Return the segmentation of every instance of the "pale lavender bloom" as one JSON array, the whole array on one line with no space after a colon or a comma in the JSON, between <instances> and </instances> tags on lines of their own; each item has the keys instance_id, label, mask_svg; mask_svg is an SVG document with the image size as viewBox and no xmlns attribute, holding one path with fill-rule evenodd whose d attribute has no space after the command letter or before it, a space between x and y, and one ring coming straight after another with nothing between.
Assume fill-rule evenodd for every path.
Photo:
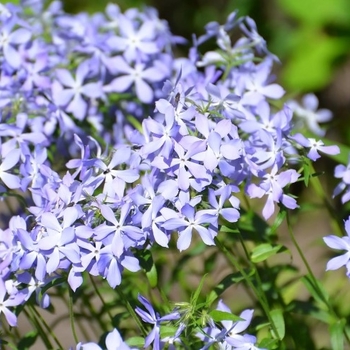
<instances>
[{"instance_id":1,"label":"pale lavender bloom","mask_svg":"<svg viewBox=\"0 0 350 350\"><path fill-rule=\"evenodd\" d=\"M154 97L154 93L148 82L152 83L161 81L166 77L166 73L155 66L155 61L152 66L148 68L144 63L135 63L134 67L129 66L126 62L122 57L117 56L114 63L118 72L122 74L122 75L112 80L109 84L104 86L104 92L108 93L113 92L124 92L128 90L132 85L135 85L135 91L137 96L141 102L146 103L151 103Z\"/></svg>"},{"instance_id":2,"label":"pale lavender bloom","mask_svg":"<svg viewBox=\"0 0 350 350\"><path fill-rule=\"evenodd\" d=\"M22 60L20 55L14 46L27 43L30 39L32 33L27 29L23 28L19 28L14 31L12 31L15 24L15 18L12 18L1 27L0 34L0 47L3 51L3 53L7 63L13 68L17 69L21 66Z\"/></svg>"},{"instance_id":3,"label":"pale lavender bloom","mask_svg":"<svg viewBox=\"0 0 350 350\"><path fill-rule=\"evenodd\" d=\"M285 92L281 86L277 84L270 84L270 74L272 67L272 59L267 59L255 67L255 71L253 72L242 81L241 82L244 86L246 91L242 96L241 103L254 106L266 98L277 99L281 98Z\"/></svg>"},{"instance_id":4,"label":"pale lavender bloom","mask_svg":"<svg viewBox=\"0 0 350 350\"><path fill-rule=\"evenodd\" d=\"M149 323L154 325L153 329L148 335L145 340L144 348L147 348L153 341L153 350L161 350L160 331L160 324L163 322L177 320L180 318L180 314L176 311L172 312L169 314L161 317L153 308L153 307L147 299L140 295L139 294L138 299L143 305L147 311L145 311L138 307L134 310L141 318L144 322Z\"/></svg>"},{"instance_id":5,"label":"pale lavender bloom","mask_svg":"<svg viewBox=\"0 0 350 350\"><path fill-rule=\"evenodd\" d=\"M215 245L214 238L217 233L203 226L203 224L208 223L214 222L218 219L216 217L203 211L195 212L194 208L190 204L185 204L181 209L181 215L176 215L175 211L173 218L166 219L162 226L168 230L178 230L179 236L177 243L177 248L181 251L187 249L190 245L192 237L193 231L197 231L201 238L206 245ZM165 212L161 210L161 213Z\"/></svg>"},{"instance_id":6,"label":"pale lavender bloom","mask_svg":"<svg viewBox=\"0 0 350 350\"><path fill-rule=\"evenodd\" d=\"M132 246L143 243L144 239L144 235L142 230L138 227L132 224L132 221L128 226L128 217L130 214L131 207L131 203L126 203L121 206L120 211L120 217L118 222L114 212L112 210L108 205L100 205L101 214L111 225L101 225L95 229L96 238L99 240L105 239L107 237L112 237L110 242L112 251L115 256L119 258L124 252Z\"/></svg>"},{"instance_id":7,"label":"pale lavender bloom","mask_svg":"<svg viewBox=\"0 0 350 350\"><path fill-rule=\"evenodd\" d=\"M313 94L308 94L302 97L302 104L300 104L294 100L287 102L288 105L292 110L296 116L302 120L308 127L311 131L317 135L321 136L325 136L325 130L322 129L319 124L320 123L328 122L332 119L333 115L331 111L327 109L321 109L317 110L319 103L317 97Z\"/></svg>"},{"instance_id":8,"label":"pale lavender bloom","mask_svg":"<svg viewBox=\"0 0 350 350\"><path fill-rule=\"evenodd\" d=\"M6 299L6 296L7 292L5 284L2 278L0 278L0 314L3 313L9 325L13 327L17 326L17 318L15 314L8 308L20 305L24 300L27 294L19 292L17 294L8 296Z\"/></svg>"},{"instance_id":9,"label":"pale lavender bloom","mask_svg":"<svg viewBox=\"0 0 350 350\"><path fill-rule=\"evenodd\" d=\"M294 169L290 169L277 174L278 170L277 165L274 165L270 173L263 176L264 180L258 187L256 184L252 183L248 185L246 191L248 195L252 198L260 198L265 195L267 195L267 200L262 212L263 216L266 220L271 217L274 212L275 207L274 202L279 203L280 202L286 207L290 209L294 209L298 207L295 199L283 193L283 188L289 184L296 182L300 175Z\"/></svg>"},{"instance_id":10,"label":"pale lavender bloom","mask_svg":"<svg viewBox=\"0 0 350 350\"><path fill-rule=\"evenodd\" d=\"M350 279L350 217L344 221L344 224L347 235L348 236L340 237L333 235L327 236L323 238L324 242L332 249L345 250L345 253L339 256L332 258L327 264L326 270L335 270L343 266L347 268L346 276Z\"/></svg>"},{"instance_id":11,"label":"pale lavender bloom","mask_svg":"<svg viewBox=\"0 0 350 350\"><path fill-rule=\"evenodd\" d=\"M16 189L20 188L21 182L20 178L19 176L8 173L8 171L14 167L18 162L20 159L20 155L21 153L19 149L12 149L4 158L3 156L2 162L0 165L0 178L7 187L11 189Z\"/></svg>"},{"instance_id":12,"label":"pale lavender bloom","mask_svg":"<svg viewBox=\"0 0 350 350\"><path fill-rule=\"evenodd\" d=\"M255 347L256 337L248 334L239 334L247 329L251 322L254 310L248 309L242 312L239 316L243 320L235 322L227 320L221 321L222 328L220 328L212 322L210 326L203 329L204 334L202 333L197 333L198 337L203 340L206 344L201 350L208 350L212 344L218 344L219 349L235 350L254 350L259 348ZM231 313L231 311L221 299L218 304L217 310L222 311L227 313Z\"/></svg>"},{"instance_id":13,"label":"pale lavender bloom","mask_svg":"<svg viewBox=\"0 0 350 350\"><path fill-rule=\"evenodd\" d=\"M120 35L111 37L106 41L111 50L118 52L122 52L125 59L129 62L135 61L141 57L143 61L147 60L148 56L154 54L159 53L159 49L154 40L156 32L155 31L155 25L153 21L146 21L142 23L138 30L135 29L135 22L124 15L119 14L118 19L118 24Z\"/></svg>"},{"instance_id":14,"label":"pale lavender bloom","mask_svg":"<svg viewBox=\"0 0 350 350\"><path fill-rule=\"evenodd\" d=\"M346 191L343 195L341 199L343 204L344 203L350 200L350 191L349 187L350 183L350 158L346 167L344 165L340 164L336 166L334 174L335 177L338 178L342 179L342 180L335 188L333 192L333 197L340 194L340 193L346 189Z\"/></svg>"},{"instance_id":15,"label":"pale lavender bloom","mask_svg":"<svg viewBox=\"0 0 350 350\"><path fill-rule=\"evenodd\" d=\"M84 84L84 80L88 77L90 70L88 62L83 62L78 67L76 73L76 78L74 79L69 71L65 69L57 69L56 73L58 80L67 88L60 92L62 93L56 95L56 101L59 106L67 106L66 109L68 112L72 112L75 117L80 120L83 120L87 113L88 104L84 99L82 95L92 99L98 98L102 96L102 87L101 82L95 82Z\"/></svg>"},{"instance_id":16,"label":"pale lavender bloom","mask_svg":"<svg viewBox=\"0 0 350 350\"><path fill-rule=\"evenodd\" d=\"M291 138L301 145L306 148L309 148L309 153L308 151L307 157L314 161L321 157L318 152L322 152L326 154L333 155L339 154L340 150L338 146L336 145L328 146L324 146L324 144L321 140L317 141L315 139L311 138L306 138L301 134L297 134L292 137Z\"/></svg>"}]
</instances>

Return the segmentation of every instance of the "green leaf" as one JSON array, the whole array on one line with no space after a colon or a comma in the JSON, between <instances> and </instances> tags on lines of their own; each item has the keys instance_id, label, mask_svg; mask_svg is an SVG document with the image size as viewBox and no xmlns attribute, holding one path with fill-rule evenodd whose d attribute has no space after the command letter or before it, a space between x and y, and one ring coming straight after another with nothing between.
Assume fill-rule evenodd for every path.
<instances>
[{"instance_id":1,"label":"green leaf","mask_svg":"<svg viewBox=\"0 0 350 350\"><path fill-rule=\"evenodd\" d=\"M242 318L231 313L226 312L218 310L212 310L209 314L212 319L216 322L220 322L226 320L234 321L234 322L243 320L242 319Z\"/></svg>"},{"instance_id":2,"label":"green leaf","mask_svg":"<svg viewBox=\"0 0 350 350\"><path fill-rule=\"evenodd\" d=\"M251 260L254 264L255 263L261 262L276 254L282 250L282 251L286 251L288 249L281 245L274 245L274 246L268 243L263 243L254 248L251 254Z\"/></svg>"},{"instance_id":3,"label":"green leaf","mask_svg":"<svg viewBox=\"0 0 350 350\"><path fill-rule=\"evenodd\" d=\"M234 284L240 282L245 279L244 278L240 272L238 272L230 274L220 281L220 282L215 288L215 289L210 292L206 299L207 308L208 306L209 308L211 304L227 289ZM255 273L253 269L245 269L245 271L248 277L252 277Z\"/></svg>"},{"instance_id":4,"label":"green leaf","mask_svg":"<svg viewBox=\"0 0 350 350\"><path fill-rule=\"evenodd\" d=\"M18 343L18 350L25 350L31 348L32 344L33 346L38 336L38 332L36 331L30 331L22 337L20 341Z\"/></svg>"},{"instance_id":5,"label":"green leaf","mask_svg":"<svg viewBox=\"0 0 350 350\"><path fill-rule=\"evenodd\" d=\"M146 275L148 280L151 287L151 288L155 288L157 286L158 282L158 277L157 270L155 264L153 264L151 270L146 272Z\"/></svg>"},{"instance_id":6,"label":"green leaf","mask_svg":"<svg viewBox=\"0 0 350 350\"><path fill-rule=\"evenodd\" d=\"M330 326L330 331L331 339L332 349L343 350L344 348L344 329L346 322L346 320L342 319L343 320L339 320L335 323Z\"/></svg>"},{"instance_id":7,"label":"green leaf","mask_svg":"<svg viewBox=\"0 0 350 350\"><path fill-rule=\"evenodd\" d=\"M135 255L136 255L139 260L140 266L145 270L146 274L146 276L150 284L151 288L155 288L157 286L158 282L158 276L157 269L153 260L152 254L150 250L139 250L141 251L137 251Z\"/></svg>"},{"instance_id":8,"label":"green leaf","mask_svg":"<svg viewBox=\"0 0 350 350\"><path fill-rule=\"evenodd\" d=\"M301 278L302 283L303 283L315 300L324 305L328 306L327 303L329 299L328 295L322 286L318 281L311 278L310 275L305 275L305 276Z\"/></svg>"},{"instance_id":9,"label":"green leaf","mask_svg":"<svg viewBox=\"0 0 350 350\"><path fill-rule=\"evenodd\" d=\"M278 334L276 335L279 340L281 340L284 338L285 334L285 324L283 315L283 311L280 309L275 309L270 312L270 315L273 321L276 328Z\"/></svg>"},{"instance_id":10,"label":"green leaf","mask_svg":"<svg viewBox=\"0 0 350 350\"><path fill-rule=\"evenodd\" d=\"M134 347L143 348L144 344L144 338L142 337L135 336L130 338L125 341L130 347Z\"/></svg>"},{"instance_id":11,"label":"green leaf","mask_svg":"<svg viewBox=\"0 0 350 350\"><path fill-rule=\"evenodd\" d=\"M274 235L278 227L284 222L286 215L287 212L284 210L280 210L280 212L278 213L276 218L274 222L271 227L267 229L267 234L271 236Z\"/></svg>"},{"instance_id":12,"label":"green leaf","mask_svg":"<svg viewBox=\"0 0 350 350\"><path fill-rule=\"evenodd\" d=\"M196 305L201 291L203 287L205 278L207 277L207 274L205 274L202 278L196 290L192 296L191 299L191 305L194 306Z\"/></svg>"},{"instance_id":13,"label":"green leaf","mask_svg":"<svg viewBox=\"0 0 350 350\"><path fill-rule=\"evenodd\" d=\"M259 348L270 349L277 349L279 341L275 339L268 338L264 338L259 344Z\"/></svg>"}]
</instances>

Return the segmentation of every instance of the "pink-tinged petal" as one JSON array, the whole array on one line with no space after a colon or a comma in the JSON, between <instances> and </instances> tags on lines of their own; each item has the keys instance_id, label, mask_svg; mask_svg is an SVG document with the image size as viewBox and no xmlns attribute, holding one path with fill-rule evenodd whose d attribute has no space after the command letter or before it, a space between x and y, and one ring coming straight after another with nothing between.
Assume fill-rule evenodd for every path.
<instances>
[{"instance_id":1,"label":"pink-tinged petal","mask_svg":"<svg viewBox=\"0 0 350 350\"><path fill-rule=\"evenodd\" d=\"M56 74L58 79L64 86L69 87L71 88L75 86L75 81L72 76L70 72L66 69L56 69Z\"/></svg>"},{"instance_id":2,"label":"pink-tinged petal","mask_svg":"<svg viewBox=\"0 0 350 350\"><path fill-rule=\"evenodd\" d=\"M8 64L12 67L16 69L17 69L21 66L22 60L20 55L10 44L5 46L4 46L3 50L4 56Z\"/></svg>"},{"instance_id":3,"label":"pink-tinged petal","mask_svg":"<svg viewBox=\"0 0 350 350\"><path fill-rule=\"evenodd\" d=\"M335 270L347 264L349 260L349 253L347 253L342 255L331 259L327 264L326 270Z\"/></svg>"},{"instance_id":4,"label":"pink-tinged petal","mask_svg":"<svg viewBox=\"0 0 350 350\"><path fill-rule=\"evenodd\" d=\"M17 189L21 187L21 181L19 177L15 175L10 174L3 172L2 174L0 171L0 177L1 179L8 188L13 189Z\"/></svg>"},{"instance_id":5,"label":"pink-tinged petal","mask_svg":"<svg viewBox=\"0 0 350 350\"><path fill-rule=\"evenodd\" d=\"M349 246L343 238L338 237L334 235L330 235L323 238L323 239L327 246L334 249L345 250L349 250L350 247Z\"/></svg>"},{"instance_id":6,"label":"pink-tinged petal","mask_svg":"<svg viewBox=\"0 0 350 350\"><path fill-rule=\"evenodd\" d=\"M152 102L153 98L153 91L149 85L143 80L141 79L137 79L135 82L135 88L137 97L139 98L141 102L145 103L149 103Z\"/></svg>"},{"instance_id":7,"label":"pink-tinged petal","mask_svg":"<svg viewBox=\"0 0 350 350\"><path fill-rule=\"evenodd\" d=\"M187 227L185 230L179 233L179 237L177 243L177 248L178 248L180 252L187 249L190 246L192 237L192 227Z\"/></svg>"},{"instance_id":8,"label":"pink-tinged petal","mask_svg":"<svg viewBox=\"0 0 350 350\"><path fill-rule=\"evenodd\" d=\"M31 37L31 32L28 30L23 28L19 28L10 34L8 40L10 43L17 44L23 44L29 41Z\"/></svg>"}]
</instances>

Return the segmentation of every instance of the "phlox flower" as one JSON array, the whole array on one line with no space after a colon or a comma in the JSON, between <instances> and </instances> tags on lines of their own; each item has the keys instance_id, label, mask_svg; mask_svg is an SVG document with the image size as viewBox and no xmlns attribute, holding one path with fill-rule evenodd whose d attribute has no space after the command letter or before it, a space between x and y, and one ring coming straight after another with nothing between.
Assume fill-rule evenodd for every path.
<instances>
[{"instance_id":1,"label":"phlox flower","mask_svg":"<svg viewBox=\"0 0 350 350\"><path fill-rule=\"evenodd\" d=\"M153 329L148 335L145 340L144 348L147 348L153 341L153 349L158 350L161 348L160 335L160 323L175 320L177 320L180 318L180 314L176 311L172 312L169 314L161 317L153 308L153 307L147 299L140 295L139 294L138 299L143 305L147 311L145 311L138 307L134 310L141 318L144 322L149 323L154 325Z\"/></svg>"},{"instance_id":2,"label":"phlox flower","mask_svg":"<svg viewBox=\"0 0 350 350\"><path fill-rule=\"evenodd\" d=\"M344 223L347 236L339 237L334 235L330 235L323 238L324 242L332 249L345 250L345 253L339 256L335 257L328 261L327 265L326 270L335 270L343 266L347 267L347 275L350 279L350 216Z\"/></svg>"},{"instance_id":3,"label":"phlox flower","mask_svg":"<svg viewBox=\"0 0 350 350\"><path fill-rule=\"evenodd\" d=\"M291 138L301 145L306 148L309 148L309 151L307 155L308 158L314 161L321 157L318 152L322 152L326 154L333 155L339 154L340 150L338 146L334 145L330 146L325 146L323 142L321 140L317 141L313 138L306 138L301 134L297 134L292 137Z\"/></svg>"},{"instance_id":4,"label":"phlox flower","mask_svg":"<svg viewBox=\"0 0 350 350\"><path fill-rule=\"evenodd\" d=\"M320 136L325 136L325 131L320 127L319 123L327 122L331 120L333 116L331 111L327 109L321 109L317 110L319 103L317 97L313 94L308 94L303 96L301 104L293 100L288 102L288 105L299 119L304 122L313 133Z\"/></svg>"}]
</instances>

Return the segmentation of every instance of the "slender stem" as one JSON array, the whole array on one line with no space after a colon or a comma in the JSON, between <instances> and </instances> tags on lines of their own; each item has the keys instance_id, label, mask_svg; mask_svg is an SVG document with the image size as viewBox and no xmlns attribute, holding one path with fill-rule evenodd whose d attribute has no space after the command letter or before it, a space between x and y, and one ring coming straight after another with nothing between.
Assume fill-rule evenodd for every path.
<instances>
[{"instance_id":1,"label":"slender stem","mask_svg":"<svg viewBox=\"0 0 350 350\"><path fill-rule=\"evenodd\" d=\"M111 313L104 300L102 295L97 287L97 286L92 276L89 274L90 279L92 283L93 288L103 305L107 312L109 317L110 317L111 321L113 321L113 317Z\"/></svg>"},{"instance_id":2,"label":"slender stem","mask_svg":"<svg viewBox=\"0 0 350 350\"><path fill-rule=\"evenodd\" d=\"M317 291L323 302L327 307L330 313L337 319L339 319L339 318L333 307L324 295L317 282L317 280L308 262L303 253L301 248L298 243L296 239L293 231L291 226L289 213L287 211L286 219L287 217L287 223L288 231L292 240L292 241L298 252L305 266L312 281L313 285L313 286ZM344 327L343 331L348 343L350 344L350 339Z\"/></svg>"},{"instance_id":3,"label":"slender stem","mask_svg":"<svg viewBox=\"0 0 350 350\"><path fill-rule=\"evenodd\" d=\"M36 316L32 310L33 306L29 304L29 306L30 314L24 307L23 311L31 322L40 335L41 338L45 345L47 349L53 349L53 347L50 341L42 327L39 321Z\"/></svg>"},{"instance_id":4,"label":"slender stem","mask_svg":"<svg viewBox=\"0 0 350 350\"><path fill-rule=\"evenodd\" d=\"M216 236L214 239L217 247L221 250L227 259L242 275L247 283L254 292L260 303L270 323L276 337L278 337L278 333L277 328L273 320L270 315L270 311L269 306L265 299L265 296L262 296L264 293L257 289L247 274L234 257L228 250L221 242Z\"/></svg>"},{"instance_id":5,"label":"slender stem","mask_svg":"<svg viewBox=\"0 0 350 350\"><path fill-rule=\"evenodd\" d=\"M37 317L42 323L44 327L46 330L54 340L59 348L62 349L63 347L62 345L51 328L46 322L44 318L40 314L37 310L33 304L32 309L33 311Z\"/></svg>"},{"instance_id":6,"label":"slender stem","mask_svg":"<svg viewBox=\"0 0 350 350\"><path fill-rule=\"evenodd\" d=\"M131 305L128 299L126 298L121 289L121 288L116 287L118 288L115 289L121 300L122 301L129 312L130 314L133 318L141 331L145 336L148 334L147 330L145 329L142 323Z\"/></svg>"},{"instance_id":7,"label":"slender stem","mask_svg":"<svg viewBox=\"0 0 350 350\"><path fill-rule=\"evenodd\" d=\"M76 344L79 342L76 331L74 319L73 304L73 291L68 286L69 298L69 311L71 328L74 340L75 340Z\"/></svg>"}]
</instances>

